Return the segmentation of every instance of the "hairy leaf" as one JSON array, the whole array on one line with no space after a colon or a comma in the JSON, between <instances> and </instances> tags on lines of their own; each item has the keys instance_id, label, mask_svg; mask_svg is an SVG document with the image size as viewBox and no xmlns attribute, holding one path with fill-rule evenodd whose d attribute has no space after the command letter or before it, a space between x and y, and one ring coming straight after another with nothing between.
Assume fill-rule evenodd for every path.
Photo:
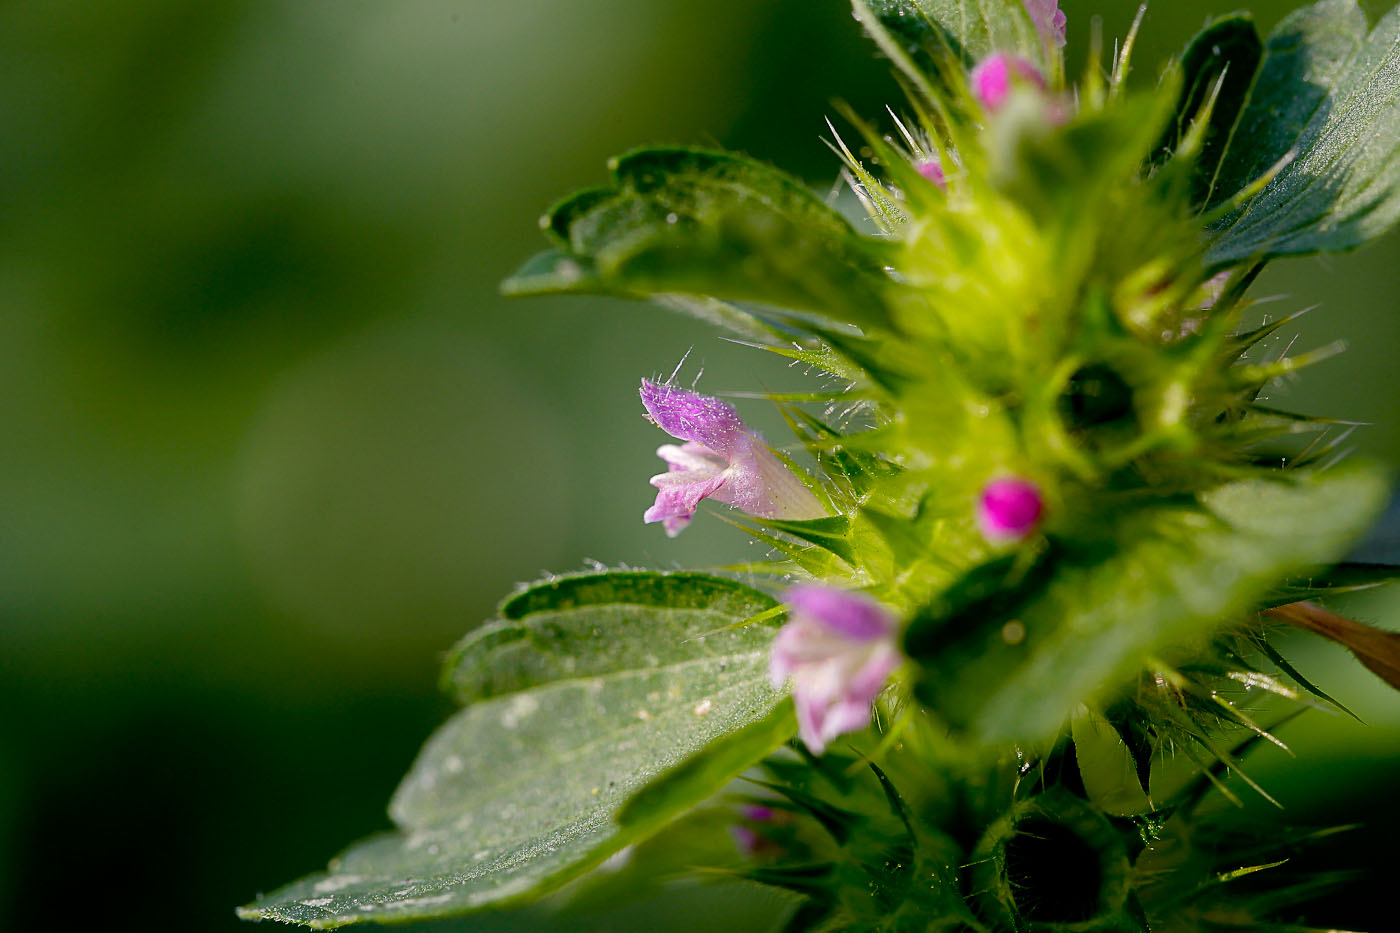
<instances>
[{"instance_id":1,"label":"hairy leaf","mask_svg":"<svg viewBox=\"0 0 1400 933\"><path fill-rule=\"evenodd\" d=\"M1392 9L1368 35L1366 16L1355 0L1322 0L1289 16L1271 33L1259 77L1220 168L1215 191L1222 196L1245 188L1287 157L1292 158L1261 192L1217 225L1217 237L1206 258L1213 266L1253 258L1351 248L1387 230L1400 216L1400 9Z\"/></svg>"},{"instance_id":2,"label":"hairy leaf","mask_svg":"<svg viewBox=\"0 0 1400 933\"><path fill-rule=\"evenodd\" d=\"M503 620L472 634L454 649L444 681L467 705L432 736L395 795L390 811L400 831L359 843L333 861L328 871L289 885L242 910L241 915L331 927L367 920L387 921L444 915L535 898L653 831L684 808L693 805L791 734L792 713L767 683L767 657L776 605L772 598L734 581L697 574L622 572L565 577L525 590L502 605ZM621 828L614 819L628 797L715 740L762 721L754 746L736 750L732 741L685 780L670 778L663 803ZM764 612L768 621L741 624Z\"/></svg>"},{"instance_id":3,"label":"hairy leaf","mask_svg":"<svg viewBox=\"0 0 1400 933\"><path fill-rule=\"evenodd\" d=\"M612 161L613 186L582 191L555 206L542 226L559 247L527 262L502 288L509 295L575 292L641 297L674 293L752 302L819 314L866 327L887 324L885 291L894 287L884 272L884 244L859 235L842 216L796 180L774 168L738 154L687 148L638 149Z\"/></svg>"}]
</instances>

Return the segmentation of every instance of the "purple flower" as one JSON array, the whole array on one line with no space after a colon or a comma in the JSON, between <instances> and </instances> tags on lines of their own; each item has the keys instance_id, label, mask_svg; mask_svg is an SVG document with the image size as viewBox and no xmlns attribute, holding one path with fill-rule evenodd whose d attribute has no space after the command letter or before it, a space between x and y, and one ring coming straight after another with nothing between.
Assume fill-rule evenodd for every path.
<instances>
[{"instance_id":1,"label":"purple flower","mask_svg":"<svg viewBox=\"0 0 1400 933\"><path fill-rule=\"evenodd\" d=\"M677 387L643 380L640 395L651 421L685 444L661 446L656 453L668 464L668 472L652 477L650 483L658 489L656 501L644 514L645 522L660 522L672 538L687 526L702 500L708 497L756 516L792 520L811 520L829 514L809 489L757 436L747 429L733 408L717 399Z\"/></svg>"},{"instance_id":2,"label":"purple flower","mask_svg":"<svg viewBox=\"0 0 1400 933\"><path fill-rule=\"evenodd\" d=\"M1044 511L1044 501L1038 486L1029 480L1017 477L1005 477L993 480L984 487L977 503L976 519L983 536L993 543L1002 544L1022 541L1032 533L1039 523Z\"/></svg>"},{"instance_id":3,"label":"purple flower","mask_svg":"<svg viewBox=\"0 0 1400 933\"><path fill-rule=\"evenodd\" d=\"M749 857L780 854L785 850L780 838L784 828L790 821L790 815L759 804L749 804L740 808L740 816L743 822L732 824L729 828L731 835L742 854Z\"/></svg>"},{"instance_id":4,"label":"purple flower","mask_svg":"<svg viewBox=\"0 0 1400 933\"><path fill-rule=\"evenodd\" d=\"M994 112L1001 108L1016 85L1031 85L1040 90L1045 90L1045 80L1037 68L1025 59L1005 53L996 53L980 61L973 69L970 76L973 94L988 112Z\"/></svg>"},{"instance_id":5,"label":"purple flower","mask_svg":"<svg viewBox=\"0 0 1400 933\"><path fill-rule=\"evenodd\" d=\"M830 741L840 735L864 729L869 724L873 701L902 660L895 643L897 625L894 618L879 604L862 594L807 583L789 589L786 599L791 619L776 635L770 659L770 675L775 688L790 680L802 740L814 754L822 754Z\"/></svg>"},{"instance_id":6,"label":"purple flower","mask_svg":"<svg viewBox=\"0 0 1400 933\"><path fill-rule=\"evenodd\" d=\"M1058 0L1024 0L1025 9L1043 40L1052 43L1057 49L1066 45L1066 34L1067 18L1065 13L1058 9Z\"/></svg>"}]
</instances>

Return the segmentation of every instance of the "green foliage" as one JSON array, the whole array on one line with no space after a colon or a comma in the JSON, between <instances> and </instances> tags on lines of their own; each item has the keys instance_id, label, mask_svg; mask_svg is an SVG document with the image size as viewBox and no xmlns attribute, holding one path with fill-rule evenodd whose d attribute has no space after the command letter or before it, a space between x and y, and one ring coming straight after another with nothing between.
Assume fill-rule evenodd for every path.
<instances>
[{"instance_id":1,"label":"green foliage","mask_svg":"<svg viewBox=\"0 0 1400 933\"><path fill-rule=\"evenodd\" d=\"M1391 9L1370 32L1364 12L1354 0L1323 0L1290 15L1272 31L1254 88L1220 166L1216 192L1240 191L1282 165L1265 188L1216 225L1216 238L1207 255L1208 262L1218 265L1255 258L1352 248L1390 228L1400 216L1400 163L1395 152L1400 135L1400 10Z\"/></svg>"},{"instance_id":2,"label":"green foliage","mask_svg":"<svg viewBox=\"0 0 1400 933\"><path fill-rule=\"evenodd\" d=\"M951 36L964 62L969 65L996 51L1012 52L1024 55L1038 61L1042 60L1042 41L1036 32L1021 0L911 0L905 5L915 7L921 15Z\"/></svg>"},{"instance_id":3,"label":"green foliage","mask_svg":"<svg viewBox=\"0 0 1400 933\"><path fill-rule=\"evenodd\" d=\"M880 245L857 235L846 220L794 179L768 166L736 154L700 149L638 149L611 162L613 186L579 192L552 208L542 225L559 248L535 258L502 286L507 295L571 292L616 294L636 298L671 292L751 301L824 314L836 320L868 325L884 322L885 290L890 286L883 273Z\"/></svg>"},{"instance_id":4,"label":"green foliage","mask_svg":"<svg viewBox=\"0 0 1400 933\"><path fill-rule=\"evenodd\" d=\"M1122 514L1098 541L1064 545L1052 552L1053 578L1037 580L1037 591L1006 606L986 607L985 601L944 615L920 615L907 631L906 644L923 669L920 695L932 708L977 741L996 742L1044 738L1055 733L1077 705L1150 663L1154 656L1173 647L1197 644L1225 619L1246 614L1279 578L1336 560L1384 502L1387 484L1377 472L1339 472L1314 479L1258 480L1235 483L1204 494L1198 502L1162 503ZM1015 590L1003 582L992 599Z\"/></svg>"},{"instance_id":5,"label":"green foliage","mask_svg":"<svg viewBox=\"0 0 1400 933\"><path fill-rule=\"evenodd\" d=\"M1192 180L1192 201L1197 204L1213 207L1253 179L1225 181L1223 192L1217 191L1217 177L1223 159L1247 102L1264 54L1264 47L1250 15L1237 13L1213 21L1191 41L1181 59L1182 87L1176 110L1176 120L1163 141L1163 150L1168 154L1179 149L1191 131L1193 121L1202 118L1206 120L1199 154L1194 161Z\"/></svg>"},{"instance_id":6,"label":"green foliage","mask_svg":"<svg viewBox=\"0 0 1400 933\"><path fill-rule=\"evenodd\" d=\"M705 575L621 572L561 578L534 586L502 604L503 619L472 634L453 651L444 680L465 706L431 738L395 795L390 811L400 831L361 842L336 858L328 872L288 885L240 911L245 917L279 919L328 928L372 918L400 920L449 914L537 896L561 884L705 797L790 734L790 710L778 708L779 736L761 732L758 745L728 756L687 781L670 780L665 807L657 807L620 829L613 818L632 793L712 741L770 716L780 696L767 685L767 647L773 633L773 599L739 583ZM770 621L743 624L766 612Z\"/></svg>"},{"instance_id":7,"label":"green foliage","mask_svg":"<svg viewBox=\"0 0 1400 933\"><path fill-rule=\"evenodd\" d=\"M542 222L554 245L504 284L507 294L598 293L660 298L831 377L819 390L775 398L817 472L811 484L828 517L798 521L759 507L733 521L773 553L746 570L864 591L901 620L905 665L875 709L877 728L819 760L800 751L770 756L752 799L783 813L772 862L757 854L738 874L804 896L790 930L1130 930L1170 928L1178 906L1203 923L1218 907L1206 883L1175 899L1152 887L1158 877L1236 879L1273 863L1217 864L1218 851L1196 851L1196 806L1211 787L1234 799L1224 777L1251 742L1278 740L1228 693L1236 685L1302 704L1331 702L1274 650L1253 618L1282 599L1382 580L1377 568L1329 568L1379 511L1388 484L1375 467L1321 468L1322 442L1281 468L1263 445L1324 424L1261 404L1265 389L1321 355L1260 359L1260 344L1277 324L1248 329L1246 292L1266 258L1353 245L1396 217L1397 11L1371 34L1353 1L1325 0L1286 20L1263 45L1246 15L1213 21L1154 90L1126 90L1131 40L1106 78L1095 53L1078 88L1068 85L1059 52L1037 35L1020 0L854 0L855 13L910 86L913 114L889 135L850 116L864 145L833 144L878 236L866 236L794 178L740 155L696 149L639 149L612 162L612 183L562 200ZM811 680L794 674L794 705L767 686L767 655L782 608L762 592L710 575L619 572L548 580L505 601L498 620L465 637L450 655L442 684L465 707L431 738L390 808L400 832L351 848L330 871L264 898L246 914L325 925L446 914L537 897L677 818L778 746L850 676L812 644ZM977 512L987 489L1008 475L1035 492L1037 516L1028 528L1002 536ZM966 69L995 50L1037 63L994 101L970 84ZM716 467L721 483L743 466L700 446ZM737 871L712 843L715 870Z\"/></svg>"}]
</instances>

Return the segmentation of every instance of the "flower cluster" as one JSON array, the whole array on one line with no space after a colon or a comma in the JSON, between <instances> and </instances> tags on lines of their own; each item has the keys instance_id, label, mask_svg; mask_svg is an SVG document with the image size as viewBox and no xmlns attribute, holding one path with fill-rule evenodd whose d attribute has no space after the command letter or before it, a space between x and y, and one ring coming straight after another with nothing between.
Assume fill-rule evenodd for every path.
<instances>
[{"instance_id":1,"label":"flower cluster","mask_svg":"<svg viewBox=\"0 0 1400 933\"><path fill-rule=\"evenodd\" d=\"M642 380L641 398L649 420L683 443L662 445L656 452L668 469L649 480L658 490L654 504L643 514L646 522L660 522L669 536L677 535L692 521L700 502L707 498L761 518L806 522L830 515L807 482L745 425L733 407L713 397L665 383ZM889 611L864 595L806 583L789 589L786 599L792 617L775 638L770 663L775 688L790 683L802 740L819 755L835 737L867 727L874 701L903 659L897 646L898 621ZM976 527L992 547L1013 545L1030 538L1042 521L1045 505L1039 486L1021 477L1000 477L986 484L972 511ZM1062 115L1046 95L1046 78L1028 59L997 51L976 64L968 75L971 93L989 115L1000 111L1018 87L1043 96L1046 122L1059 123ZM1025 0L1026 10L1042 39L1053 49L1065 45L1066 19L1056 0ZM925 180L946 191L947 177L939 155L911 143L913 167Z\"/></svg>"}]
</instances>

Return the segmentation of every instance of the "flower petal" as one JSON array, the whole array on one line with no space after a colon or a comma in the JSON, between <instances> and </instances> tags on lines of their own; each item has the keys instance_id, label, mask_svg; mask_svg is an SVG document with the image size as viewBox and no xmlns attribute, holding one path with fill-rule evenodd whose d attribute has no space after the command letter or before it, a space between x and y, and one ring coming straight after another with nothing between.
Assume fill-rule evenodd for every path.
<instances>
[{"instance_id":1,"label":"flower petal","mask_svg":"<svg viewBox=\"0 0 1400 933\"><path fill-rule=\"evenodd\" d=\"M717 399L671 385L661 385L643 379L640 393L644 407L653 421L667 433L682 440L698 443L727 458L746 451L752 440L738 414L732 407Z\"/></svg>"},{"instance_id":2,"label":"flower petal","mask_svg":"<svg viewBox=\"0 0 1400 933\"><path fill-rule=\"evenodd\" d=\"M946 175L937 157L929 157L915 163L916 171L923 177L941 189L946 189Z\"/></svg>"},{"instance_id":3,"label":"flower petal","mask_svg":"<svg viewBox=\"0 0 1400 933\"><path fill-rule=\"evenodd\" d=\"M788 590L785 601L794 611L817 621L834 633L855 641L870 641L890 636L894 628L894 620L880 604L863 595L830 587L811 584L800 584Z\"/></svg>"},{"instance_id":4,"label":"flower petal","mask_svg":"<svg viewBox=\"0 0 1400 933\"><path fill-rule=\"evenodd\" d=\"M828 738L824 729L827 711L827 706L809 695L795 689L793 695L800 736L803 742L814 755L822 755L826 749Z\"/></svg>"},{"instance_id":5,"label":"flower petal","mask_svg":"<svg viewBox=\"0 0 1400 933\"><path fill-rule=\"evenodd\" d=\"M1066 36L1067 18L1065 13L1058 8L1058 0L1024 0L1025 9L1043 39L1058 48L1066 45Z\"/></svg>"},{"instance_id":6,"label":"flower petal","mask_svg":"<svg viewBox=\"0 0 1400 933\"><path fill-rule=\"evenodd\" d=\"M814 754L822 754L830 741L840 735L861 730L869 724L874 700L902 659L895 644L896 622L886 609L864 595L813 584L792 587L785 601L791 609L791 618L774 639L770 657L770 676L776 688L789 680L799 723L799 735Z\"/></svg>"},{"instance_id":7,"label":"flower petal","mask_svg":"<svg viewBox=\"0 0 1400 933\"><path fill-rule=\"evenodd\" d=\"M698 443L688 442L682 445L663 445L656 450L657 456L667 463L669 472L686 472L706 470L721 471L728 467L728 462L724 457Z\"/></svg>"},{"instance_id":8,"label":"flower petal","mask_svg":"<svg viewBox=\"0 0 1400 933\"><path fill-rule=\"evenodd\" d=\"M1030 85L1042 90L1045 88L1045 80L1037 68L1025 59L1005 53L995 53L982 60L973 69L970 75L971 84L974 95L987 111L994 112L1000 109L1016 85Z\"/></svg>"},{"instance_id":9,"label":"flower petal","mask_svg":"<svg viewBox=\"0 0 1400 933\"><path fill-rule=\"evenodd\" d=\"M730 460L730 480L714 499L760 517L799 521L826 517L828 512L802 481L761 442L755 440L748 449Z\"/></svg>"},{"instance_id":10,"label":"flower petal","mask_svg":"<svg viewBox=\"0 0 1400 933\"><path fill-rule=\"evenodd\" d=\"M662 473L653 477L650 482L659 490L654 504L643 515L645 522L666 522L667 534L673 537L683 529L695 512L700 501L711 495L724 484L727 477L724 472L696 471ZM684 520L677 524L676 519Z\"/></svg>"},{"instance_id":11,"label":"flower petal","mask_svg":"<svg viewBox=\"0 0 1400 933\"><path fill-rule=\"evenodd\" d=\"M690 523L693 516L674 515L669 517L662 519L662 525L664 530L668 537L673 538L679 535Z\"/></svg>"}]
</instances>

